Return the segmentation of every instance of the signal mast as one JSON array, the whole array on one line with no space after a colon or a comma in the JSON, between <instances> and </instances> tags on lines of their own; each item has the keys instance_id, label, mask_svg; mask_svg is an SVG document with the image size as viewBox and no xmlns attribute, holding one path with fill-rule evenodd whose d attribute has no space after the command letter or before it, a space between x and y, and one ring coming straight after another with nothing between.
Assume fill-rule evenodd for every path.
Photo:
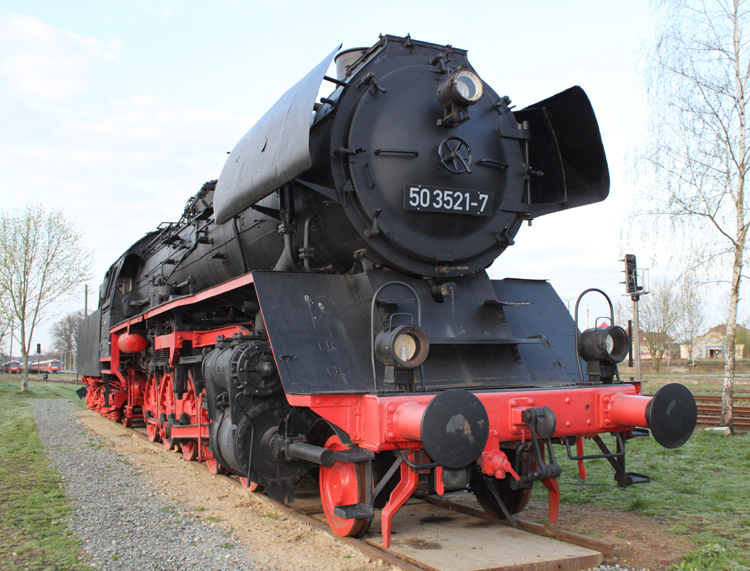
<instances>
[{"instance_id":1,"label":"signal mast","mask_svg":"<svg viewBox=\"0 0 750 571\"><path fill-rule=\"evenodd\" d=\"M625 277L626 295L630 295L633 305L633 319L632 336L634 344L633 352L634 358L635 381L642 382L641 353L641 343L639 323L639 302L640 296L650 293L644 288L644 274L638 272L635 255L631 254L626 254L624 258L625 266Z\"/></svg>"}]
</instances>

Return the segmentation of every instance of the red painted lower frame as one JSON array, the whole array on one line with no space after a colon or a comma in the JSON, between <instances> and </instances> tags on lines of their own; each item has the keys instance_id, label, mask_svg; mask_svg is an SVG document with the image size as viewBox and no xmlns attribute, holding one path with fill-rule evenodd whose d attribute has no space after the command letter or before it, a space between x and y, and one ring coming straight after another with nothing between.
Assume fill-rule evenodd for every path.
<instances>
[{"instance_id":1,"label":"red painted lower frame","mask_svg":"<svg viewBox=\"0 0 750 571\"><path fill-rule=\"evenodd\" d=\"M609 432L629 431L637 427L647 427L645 411L651 397L640 397L640 383L629 384L485 392L474 392L487 410L490 423L490 434L483 453L478 460L480 468L486 474L496 478L514 477L518 479L506 456L500 449L502 443L524 442L532 437L529 428L522 420L523 411L531 407L549 407L555 414L557 423L553 438L576 437L577 447L581 456L583 437ZM333 394L335 395L286 395L290 405L309 408L347 433L355 445L378 452L397 449L422 449L419 433L422 415L428 404L436 395L414 394L389 396ZM404 463L401 467L401 479L381 514L383 541L384 548L390 546L391 519L416 488L418 473ZM553 524L557 521L560 498L559 484L555 478L541 480L549 495L549 519ZM582 478L586 476L582 461L579 461L579 474ZM441 483L440 468L436 468L435 481ZM443 494L442 486L437 484L437 493Z\"/></svg>"},{"instance_id":2,"label":"red painted lower frame","mask_svg":"<svg viewBox=\"0 0 750 571\"><path fill-rule=\"evenodd\" d=\"M543 389L484 392L473 392L484 404L490 420L490 437L486 449L491 450L497 443L523 441L531 438L529 428L520 418L526 408L549 406L557 417L557 427L553 437L583 436L631 430L637 426L646 426L644 410L650 398L639 396L640 384L621 384ZM391 396L333 394L335 395L286 395L291 406L307 407L346 432L355 445L378 452L396 449L421 448L419 441L404 436L408 431L398 415L400 409L414 404L427 405L436 395L418 394ZM637 421L639 409L642 422L635 424L624 424L617 421L624 417ZM623 410L628 404L627 415Z\"/></svg>"}]
</instances>

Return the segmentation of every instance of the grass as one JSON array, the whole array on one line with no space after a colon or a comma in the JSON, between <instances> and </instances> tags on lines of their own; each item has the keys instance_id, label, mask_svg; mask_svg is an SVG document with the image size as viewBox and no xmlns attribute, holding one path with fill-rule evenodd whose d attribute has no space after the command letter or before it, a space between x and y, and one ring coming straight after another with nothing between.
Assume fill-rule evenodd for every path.
<instances>
[{"instance_id":1,"label":"grass","mask_svg":"<svg viewBox=\"0 0 750 571\"><path fill-rule=\"evenodd\" d=\"M24 570L76 570L89 568L82 562L83 556L80 541L73 536L66 522L71 509L69 501L64 492L59 474L49 466L34 424L29 398L49 398L53 396L41 387L32 384L28 393L20 394L20 382L10 381L0 381L0 490L0 565L0 569L9 571Z\"/></svg>"},{"instance_id":2,"label":"grass","mask_svg":"<svg viewBox=\"0 0 750 571\"><path fill-rule=\"evenodd\" d=\"M673 571L716 571L737 570L741 569L728 553L726 548L719 544L714 543L703 546L683 559L680 565L673 566Z\"/></svg>"},{"instance_id":3,"label":"grass","mask_svg":"<svg viewBox=\"0 0 750 571\"><path fill-rule=\"evenodd\" d=\"M627 471L650 475L652 483L632 486L625 489L618 488L613 479L613 470L605 459L586 461L588 480L578 479L577 464L565 458L559 460L563 470L560 480L562 502L590 503L607 506L664 521L674 533L688 536L699 548L684 559L681 570L750 569L750 441L750 435L729 437L697 429L689 442L681 448L672 451L663 448L650 438L638 438L628 442ZM587 440L586 454L599 453L594 443ZM701 566L710 559L724 562L713 566ZM612 450L615 444L605 437L605 442ZM557 446L556 451L562 456L564 451Z\"/></svg>"},{"instance_id":4,"label":"grass","mask_svg":"<svg viewBox=\"0 0 750 571\"><path fill-rule=\"evenodd\" d=\"M45 397L52 398L59 398L56 394L52 394L53 392L68 398L74 401L85 405L85 399L83 400L79 398L75 391L84 386L83 384L72 384L56 382L30 380L30 388L40 393L46 393ZM14 385L20 387L20 379ZM16 377L14 377L15 382Z\"/></svg>"}]
</instances>

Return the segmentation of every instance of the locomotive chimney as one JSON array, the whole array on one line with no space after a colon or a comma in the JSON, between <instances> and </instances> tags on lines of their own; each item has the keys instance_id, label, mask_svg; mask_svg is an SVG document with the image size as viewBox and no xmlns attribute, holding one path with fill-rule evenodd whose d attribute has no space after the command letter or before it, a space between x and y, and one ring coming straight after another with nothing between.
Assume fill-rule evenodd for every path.
<instances>
[{"instance_id":1,"label":"locomotive chimney","mask_svg":"<svg viewBox=\"0 0 750 571\"><path fill-rule=\"evenodd\" d=\"M336 55L334 59L336 66L336 78L341 81L345 81L347 76L347 69L365 53L369 48L358 47L360 48L352 48L343 50Z\"/></svg>"}]
</instances>

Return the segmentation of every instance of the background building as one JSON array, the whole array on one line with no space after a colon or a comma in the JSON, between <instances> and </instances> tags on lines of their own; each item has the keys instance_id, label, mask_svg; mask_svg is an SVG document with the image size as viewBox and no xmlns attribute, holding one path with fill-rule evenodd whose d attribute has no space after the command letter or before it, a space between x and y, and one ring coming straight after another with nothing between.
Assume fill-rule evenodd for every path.
<instances>
[{"instance_id":1,"label":"background building","mask_svg":"<svg viewBox=\"0 0 750 571\"><path fill-rule=\"evenodd\" d=\"M694 344L694 359L720 359L724 358L724 345L726 337L726 324L721 324L710 329L704 334L696 338ZM740 343L739 340L750 334L750 331L738 324L737 327L737 343L735 347L735 359L742 359L744 355L744 343ZM689 344L682 344L680 347L680 359L690 359L690 349Z\"/></svg>"}]
</instances>

